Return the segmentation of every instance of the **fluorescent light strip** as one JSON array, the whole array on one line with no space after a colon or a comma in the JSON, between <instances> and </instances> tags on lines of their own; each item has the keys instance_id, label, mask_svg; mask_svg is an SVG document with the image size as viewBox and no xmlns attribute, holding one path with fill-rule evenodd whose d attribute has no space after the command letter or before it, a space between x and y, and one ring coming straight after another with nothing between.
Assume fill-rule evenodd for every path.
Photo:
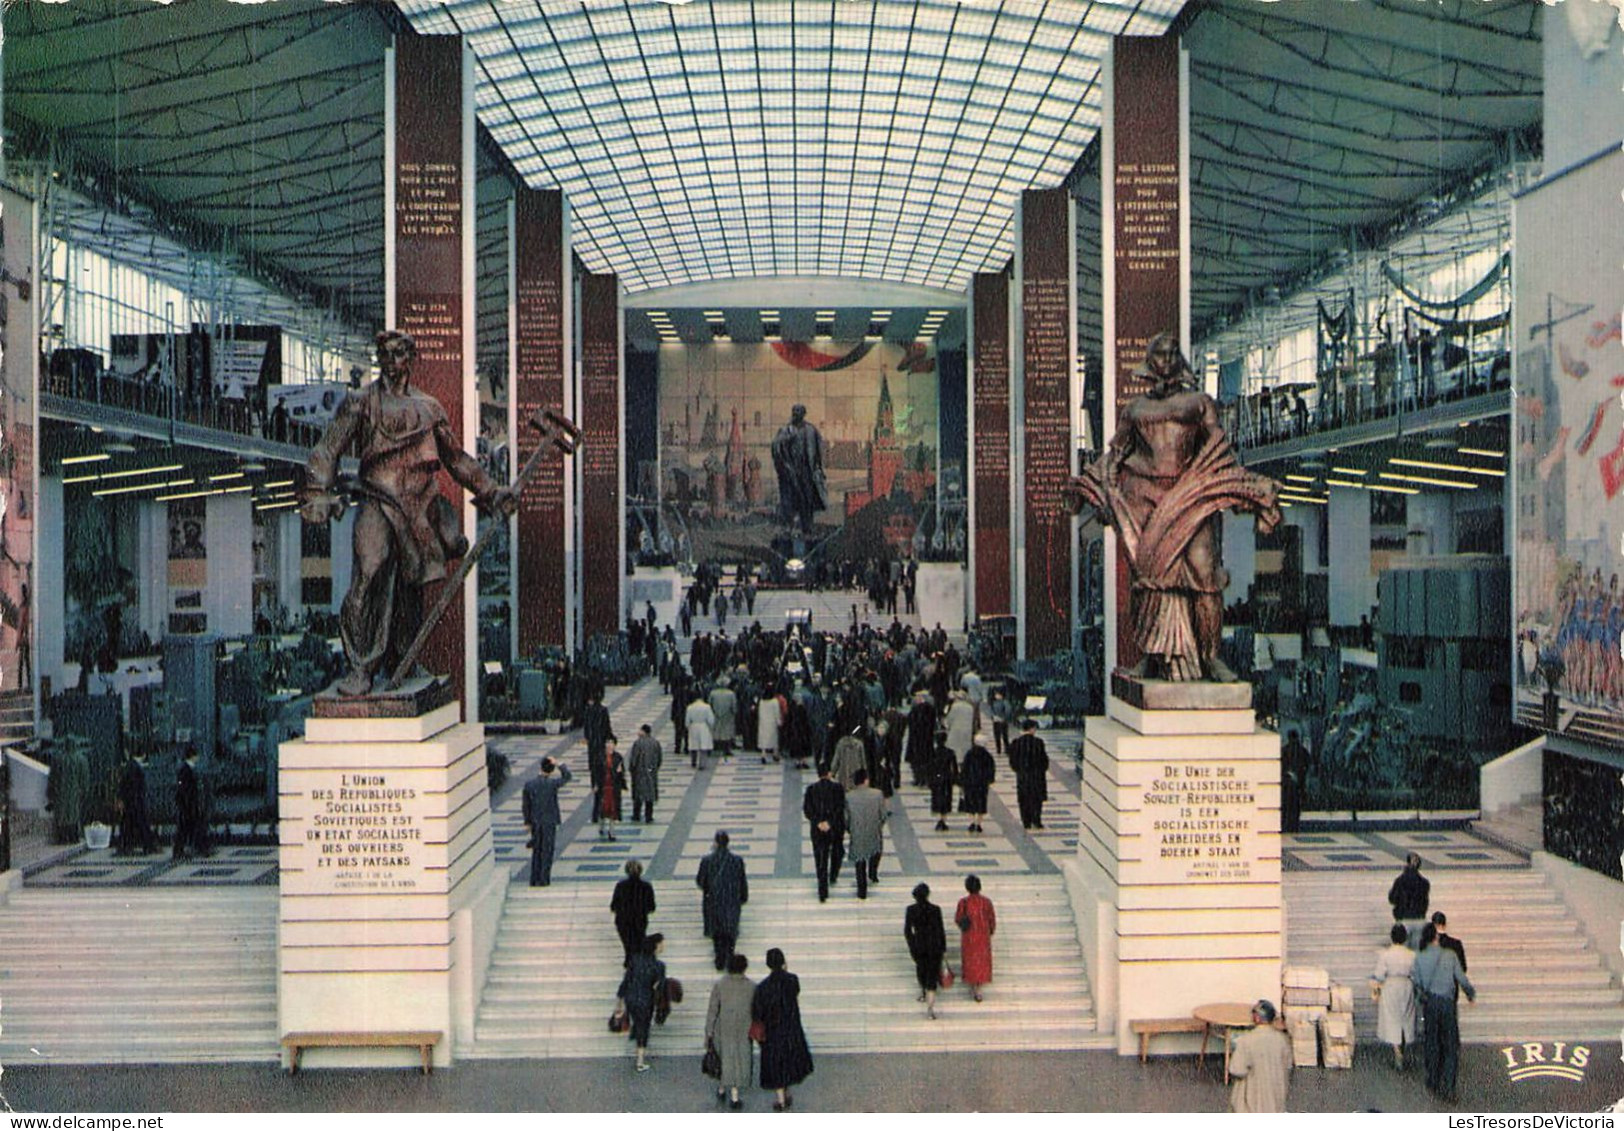
<instances>
[{"instance_id":1,"label":"fluorescent light strip","mask_svg":"<svg viewBox=\"0 0 1624 1131\"><path fill-rule=\"evenodd\" d=\"M1342 474L1348 475L1365 476L1369 474L1368 470L1334 466L1329 470Z\"/></svg>"},{"instance_id":2,"label":"fluorescent light strip","mask_svg":"<svg viewBox=\"0 0 1624 1131\"><path fill-rule=\"evenodd\" d=\"M1390 472L1380 472L1380 478L1466 490L1476 489L1479 484Z\"/></svg>"},{"instance_id":3,"label":"fluorescent light strip","mask_svg":"<svg viewBox=\"0 0 1624 1131\"><path fill-rule=\"evenodd\" d=\"M231 472L232 473L217 474L208 476L209 481L213 482L233 480L238 479L245 478L246 473L241 471Z\"/></svg>"},{"instance_id":4,"label":"fluorescent light strip","mask_svg":"<svg viewBox=\"0 0 1624 1131\"><path fill-rule=\"evenodd\" d=\"M154 482L92 491L92 497L99 497L137 492L142 491L192 485L195 481L192 478L167 482Z\"/></svg>"},{"instance_id":5,"label":"fluorescent light strip","mask_svg":"<svg viewBox=\"0 0 1624 1131\"><path fill-rule=\"evenodd\" d=\"M205 489L196 491L163 495L156 497L155 501L167 501L200 497L218 495L224 492L220 489Z\"/></svg>"},{"instance_id":6,"label":"fluorescent light strip","mask_svg":"<svg viewBox=\"0 0 1624 1131\"><path fill-rule=\"evenodd\" d=\"M1305 496L1289 495L1281 495L1280 498L1286 501L1295 502L1310 503L1318 505L1327 505L1327 499L1317 498Z\"/></svg>"},{"instance_id":7,"label":"fluorescent light strip","mask_svg":"<svg viewBox=\"0 0 1624 1131\"><path fill-rule=\"evenodd\" d=\"M110 455L104 452L88 455L65 457L60 460L61 465L65 465L94 462L107 461L111 459Z\"/></svg>"},{"instance_id":8,"label":"fluorescent light strip","mask_svg":"<svg viewBox=\"0 0 1624 1131\"><path fill-rule=\"evenodd\" d=\"M1417 488L1378 484L1364 484L1367 490L1410 495L1417 495L1422 492Z\"/></svg>"},{"instance_id":9,"label":"fluorescent light strip","mask_svg":"<svg viewBox=\"0 0 1624 1131\"><path fill-rule=\"evenodd\" d=\"M1289 474L1283 477L1288 480L1312 484L1317 481L1317 477Z\"/></svg>"},{"instance_id":10,"label":"fluorescent light strip","mask_svg":"<svg viewBox=\"0 0 1624 1131\"><path fill-rule=\"evenodd\" d=\"M262 484L266 489L270 489L286 487L291 487L295 485L295 480L283 480Z\"/></svg>"},{"instance_id":11,"label":"fluorescent light strip","mask_svg":"<svg viewBox=\"0 0 1624 1131\"><path fill-rule=\"evenodd\" d=\"M158 474L182 470L184 465L163 465L159 466L138 469L107 472L102 473L100 478L108 480L133 477L150 474Z\"/></svg>"},{"instance_id":12,"label":"fluorescent light strip","mask_svg":"<svg viewBox=\"0 0 1624 1131\"><path fill-rule=\"evenodd\" d=\"M299 505L297 500L289 500L285 501L258 504L254 507L258 511L262 511L292 507Z\"/></svg>"},{"instance_id":13,"label":"fluorescent light strip","mask_svg":"<svg viewBox=\"0 0 1624 1131\"><path fill-rule=\"evenodd\" d=\"M61 480L64 485L98 481L103 477L94 474L66 477Z\"/></svg>"},{"instance_id":14,"label":"fluorescent light strip","mask_svg":"<svg viewBox=\"0 0 1624 1131\"><path fill-rule=\"evenodd\" d=\"M253 484L244 484L223 489L222 493L232 493L249 492L253 490Z\"/></svg>"},{"instance_id":15,"label":"fluorescent light strip","mask_svg":"<svg viewBox=\"0 0 1624 1131\"><path fill-rule=\"evenodd\" d=\"M1442 471L1474 474L1491 477L1504 478L1505 472L1501 469L1477 468L1466 466L1393 457L1388 461L1396 465Z\"/></svg>"},{"instance_id":16,"label":"fluorescent light strip","mask_svg":"<svg viewBox=\"0 0 1624 1131\"><path fill-rule=\"evenodd\" d=\"M1456 450L1461 454L1473 455L1490 458L1505 458L1505 452L1492 450L1461 447Z\"/></svg>"},{"instance_id":17,"label":"fluorescent light strip","mask_svg":"<svg viewBox=\"0 0 1624 1131\"><path fill-rule=\"evenodd\" d=\"M1359 482L1332 478L1327 478L1325 482L1330 486L1353 488L1358 489L1363 488L1367 485Z\"/></svg>"}]
</instances>

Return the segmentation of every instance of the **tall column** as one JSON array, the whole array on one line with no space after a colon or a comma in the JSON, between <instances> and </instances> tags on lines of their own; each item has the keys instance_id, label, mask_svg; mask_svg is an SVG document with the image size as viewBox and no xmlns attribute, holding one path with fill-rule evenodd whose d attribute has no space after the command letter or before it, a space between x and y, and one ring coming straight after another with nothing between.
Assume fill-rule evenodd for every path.
<instances>
[{"instance_id":1,"label":"tall column","mask_svg":"<svg viewBox=\"0 0 1624 1131\"><path fill-rule=\"evenodd\" d=\"M620 443L624 388L622 345L623 338L618 279L614 274L583 274L581 281L581 356L580 423L583 441L578 462L581 478L581 623L584 643L597 633L617 633L625 612L623 594L625 563L623 447Z\"/></svg>"},{"instance_id":2,"label":"tall column","mask_svg":"<svg viewBox=\"0 0 1624 1131\"><path fill-rule=\"evenodd\" d=\"M971 617L1008 614L1013 610L1011 566L1010 359L1009 274L1000 272L975 274L971 287L971 471L970 482L972 539L970 543Z\"/></svg>"},{"instance_id":3,"label":"tall column","mask_svg":"<svg viewBox=\"0 0 1624 1131\"><path fill-rule=\"evenodd\" d=\"M474 129L472 59L460 37L405 35L397 38L386 59L385 224L386 323L411 335L416 345L413 382L441 403L465 451L475 450L478 424L475 360L475 290ZM450 676L467 718L477 718L477 570L471 572L426 645L421 661L429 671ZM439 488L462 517L463 532L471 543L476 537L475 512L465 491L442 473ZM437 585L425 594L425 608L439 598Z\"/></svg>"},{"instance_id":4,"label":"tall column","mask_svg":"<svg viewBox=\"0 0 1624 1131\"><path fill-rule=\"evenodd\" d=\"M1075 520L1063 495L1076 463L1072 431L1076 343L1074 206L1067 189L1023 191L1018 220L1016 274L1018 281L1019 369L1014 382L1019 433L1018 528L1015 543L1019 655L1023 658L1043 657L1071 645Z\"/></svg>"},{"instance_id":5,"label":"tall column","mask_svg":"<svg viewBox=\"0 0 1624 1131\"><path fill-rule=\"evenodd\" d=\"M560 192L534 190L520 185L516 190L514 209L515 379L513 449L516 468L537 440L526 423L537 409L565 410L566 359L572 355L569 272L571 268L567 205ZM547 453L523 494L517 516L516 573L518 656L530 656L542 645L566 645L565 588L565 530L570 519L565 462L557 450Z\"/></svg>"}]
</instances>

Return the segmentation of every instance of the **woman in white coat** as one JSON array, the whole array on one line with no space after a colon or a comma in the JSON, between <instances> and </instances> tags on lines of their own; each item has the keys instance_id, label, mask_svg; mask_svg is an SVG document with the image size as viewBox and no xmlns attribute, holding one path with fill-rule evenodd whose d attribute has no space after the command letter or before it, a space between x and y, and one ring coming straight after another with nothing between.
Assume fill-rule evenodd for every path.
<instances>
[{"instance_id":1,"label":"woman in white coat","mask_svg":"<svg viewBox=\"0 0 1624 1131\"><path fill-rule=\"evenodd\" d=\"M1408 935L1404 924L1394 923L1390 933L1391 945L1379 952L1371 979L1372 994L1378 1003L1377 1038L1393 1047L1396 1068L1403 1070L1405 1045L1415 1043L1417 1019L1411 974L1416 955L1406 944Z\"/></svg>"},{"instance_id":2,"label":"woman in white coat","mask_svg":"<svg viewBox=\"0 0 1624 1131\"><path fill-rule=\"evenodd\" d=\"M767 763L769 759L778 762L779 734L786 702L782 695L770 692L762 698L758 706L757 747L760 753L762 763Z\"/></svg>"},{"instance_id":3,"label":"woman in white coat","mask_svg":"<svg viewBox=\"0 0 1624 1131\"><path fill-rule=\"evenodd\" d=\"M687 708L685 714L691 765L698 770L705 770L708 758L714 748L714 731L716 720L713 710L701 692L697 692L694 699Z\"/></svg>"}]
</instances>

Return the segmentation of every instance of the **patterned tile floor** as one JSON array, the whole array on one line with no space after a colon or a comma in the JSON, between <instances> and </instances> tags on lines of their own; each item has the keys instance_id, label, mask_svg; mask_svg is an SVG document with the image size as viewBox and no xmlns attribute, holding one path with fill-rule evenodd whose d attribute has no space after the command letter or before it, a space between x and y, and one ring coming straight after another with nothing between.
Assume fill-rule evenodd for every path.
<instances>
[{"instance_id":1,"label":"patterned tile floor","mask_svg":"<svg viewBox=\"0 0 1624 1131\"><path fill-rule=\"evenodd\" d=\"M732 850L745 858L751 876L811 877L815 872L801 808L802 793L816 776L783 763L764 764L749 751L699 771L671 752L670 702L653 678L631 687L610 687L606 700L624 754L643 723L649 723L666 750L653 822L630 822L630 796L623 799L624 816L611 843L592 825L585 745L578 731L561 735L493 734L488 742L511 760L509 781L494 797L492 825L497 864L522 879L528 865L521 791L545 755L563 760L576 775L560 796L565 817L553 870L555 880L618 880L628 859L640 859L650 879L692 877L718 829L729 831ZM936 832L927 790L905 785L894 800L885 836L886 868L913 874L980 872L995 874L1052 874L1076 849L1081 809L1081 788L1074 758L1082 732L1061 727L1041 732L1051 761L1043 829L1020 828L1014 775L1000 756L984 833L969 834L964 814L951 813L947 832ZM1286 835L1284 866L1290 870L1396 870L1407 851L1419 851L1429 868L1523 867L1527 860L1463 829L1409 831L1331 831ZM275 846L223 846L207 860L171 862L166 854L127 858L82 849L27 873L30 886L275 884ZM812 606L816 624L849 623L851 593L767 593L756 609L762 624L776 624L790 605Z\"/></svg>"}]
</instances>

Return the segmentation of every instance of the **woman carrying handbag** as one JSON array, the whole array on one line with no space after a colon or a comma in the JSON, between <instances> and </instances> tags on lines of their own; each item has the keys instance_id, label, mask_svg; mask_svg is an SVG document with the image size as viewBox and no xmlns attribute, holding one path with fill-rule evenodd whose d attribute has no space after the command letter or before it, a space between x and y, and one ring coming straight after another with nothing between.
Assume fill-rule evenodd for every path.
<instances>
[{"instance_id":1,"label":"woman carrying handbag","mask_svg":"<svg viewBox=\"0 0 1624 1131\"><path fill-rule=\"evenodd\" d=\"M745 976L749 961L745 955L735 953L729 961L727 972L713 985L708 1006L706 1024L707 1059L714 1053L718 1100L727 1099L733 1111L743 1108L739 1090L750 1085L752 1074L752 1044L750 1034L755 983Z\"/></svg>"},{"instance_id":2,"label":"woman carrying handbag","mask_svg":"<svg viewBox=\"0 0 1624 1131\"><path fill-rule=\"evenodd\" d=\"M992 980L992 962L991 939L996 929L996 916L992 902L981 894L981 881L973 874L966 877L965 886L967 894L958 903L955 913L955 921L961 932L961 976L970 987L974 1001L983 1001L981 987Z\"/></svg>"}]
</instances>

